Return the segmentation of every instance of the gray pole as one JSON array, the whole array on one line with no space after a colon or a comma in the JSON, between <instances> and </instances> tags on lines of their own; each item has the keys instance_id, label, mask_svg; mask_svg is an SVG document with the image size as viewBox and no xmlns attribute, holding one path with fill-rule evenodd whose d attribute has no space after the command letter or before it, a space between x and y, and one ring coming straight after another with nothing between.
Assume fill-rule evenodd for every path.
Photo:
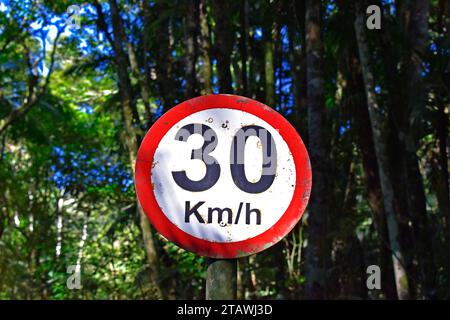
<instances>
[{"instance_id":1,"label":"gray pole","mask_svg":"<svg viewBox=\"0 0 450 320\"><path fill-rule=\"evenodd\" d=\"M206 300L231 300L236 299L237 289L237 259L217 259L207 258L206 261L207 265L206 286Z\"/></svg>"}]
</instances>

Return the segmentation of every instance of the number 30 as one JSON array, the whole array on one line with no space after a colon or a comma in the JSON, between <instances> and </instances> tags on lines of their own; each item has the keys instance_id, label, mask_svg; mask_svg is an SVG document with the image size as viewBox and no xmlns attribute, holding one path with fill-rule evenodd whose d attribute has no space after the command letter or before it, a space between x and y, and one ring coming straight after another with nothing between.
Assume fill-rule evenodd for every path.
<instances>
[{"instance_id":1,"label":"number 30","mask_svg":"<svg viewBox=\"0 0 450 320\"><path fill-rule=\"evenodd\" d=\"M272 184L274 180L277 166L277 155L276 146L273 138L269 131L260 126L253 125L243 127L237 131L233 138L230 153L230 169L233 180L236 186L243 191L249 193L260 193L266 191ZM218 138L216 132L209 126L202 124L195 123L183 126L176 134L175 139L186 142L191 135L196 134L202 135L203 139L203 144L201 148L192 150L191 159L195 159L202 160L206 167L206 174L202 179L195 181L188 178L185 170L172 172L173 179L180 187L186 190L195 192L204 191L210 188L216 184L220 176L221 168L217 160L209 154L214 151L218 143ZM256 182L249 182L245 174L244 158L245 144L249 136L255 136L259 138L262 146L263 158L262 173L260 179Z\"/></svg>"}]
</instances>

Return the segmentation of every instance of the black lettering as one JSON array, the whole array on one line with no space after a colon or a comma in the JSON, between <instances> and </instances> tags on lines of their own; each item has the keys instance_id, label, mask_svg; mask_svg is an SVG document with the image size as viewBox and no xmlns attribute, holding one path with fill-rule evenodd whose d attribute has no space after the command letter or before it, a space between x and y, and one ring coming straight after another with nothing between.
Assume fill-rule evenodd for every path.
<instances>
[{"instance_id":1,"label":"black lettering","mask_svg":"<svg viewBox=\"0 0 450 320\"><path fill-rule=\"evenodd\" d=\"M223 219L223 213L226 212L228 213L228 224L231 224L232 222L232 210L229 208L222 208L224 209L218 208L208 208L208 223L212 223L213 221L213 213L216 212L217 212L218 219L217 220L218 223L221 223Z\"/></svg>"},{"instance_id":2,"label":"black lettering","mask_svg":"<svg viewBox=\"0 0 450 320\"><path fill-rule=\"evenodd\" d=\"M246 224L250 224L251 212L252 214L252 212L256 214L256 224L259 225L261 224L261 213L259 209L250 209L250 203L246 203Z\"/></svg>"},{"instance_id":3,"label":"black lettering","mask_svg":"<svg viewBox=\"0 0 450 320\"><path fill-rule=\"evenodd\" d=\"M185 204L185 221L186 223L190 223L190 217L193 213L199 222L200 223L205 223L204 219L201 216L198 211L199 207L203 205L206 202L202 201L198 202L193 208L190 208L190 201L186 201Z\"/></svg>"},{"instance_id":4,"label":"black lettering","mask_svg":"<svg viewBox=\"0 0 450 320\"><path fill-rule=\"evenodd\" d=\"M207 219L202 217L199 212L199 208L206 202L204 201L198 201L195 205L191 207L191 201L185 201L185 223L191 223L190 219L193 214L198 222L203 224L208 223L214 223L216 220L218 224L225 221L229 224L238 224L240 215L243 208L244 203L240 201L236 216L234 223L233 220L233 210L227 207L223 208L217 207L207 207ZM261 223L261 210L256 208L251 208L251 203L245 203L245 224L251 224L252 216L256 214L254 222L258 225L262 224ZM214 220L214 215L217 215L217 219ZM226 218L223 214L227 214Z\"/></svg>"},{"instance_id":5,"label":"black lettering","mask_svg":"<svg viewBox=\"0 0 450 320\"><path fill-rule=\"evenodd\" d=\"M203 124L188 124L181 128L177 133L175 139L177 140L186 142L191 135L198 134L202 135L204 141L201 148L192 150L191 159L197 159L203 161L206 167L206 174L201 180L195 181L188 178L185 170L179 171L173 171L172 174L174 181L182 188L189 191L196 192L204 191L212 187L218 180L220 176L220 167L216 159L209 155L216 148L218 141L215 131L208 126Z\"/></svg>"},{"instance_id":6,"label":"black lettering","mask_svg":"<svg viewBox=\"0 0 450 320\"><path fill-rule=\"evenodd\" d=\"M233 139L230 155L230 168L233 180L236 186L243 191L249 193L261 193L265 191L273 184L275 177L277 166L277 152L274 140L270 132L262 127L255 125L248 125L250 126L245 126L238 130ZM247 180L245 173L244 157L246 141L251 136L255 136L259 138L262 146L263 163L261 176L258 182L251 182Z\"/></svg>"},{"instance_id":7,"label":"black lettering","mask_svg":"<svg viewBox=\"0 0 450 320\"><path fill-rule=\"evenodd\" d=\"M241 214L243 203L241 202L240 201L239 206L235 220L235 222L233 223L238 224L239 219Z\"/></svg>"}]
</instances>

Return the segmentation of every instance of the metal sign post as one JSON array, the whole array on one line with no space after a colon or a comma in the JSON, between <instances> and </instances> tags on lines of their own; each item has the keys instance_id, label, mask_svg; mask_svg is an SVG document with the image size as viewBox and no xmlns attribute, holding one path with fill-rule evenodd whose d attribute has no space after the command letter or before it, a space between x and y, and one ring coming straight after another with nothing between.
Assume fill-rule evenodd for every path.
<instances>
[{"instance_id":1,"label":"metal sign post","mask_svg":"<svg viewBox=\"0 0 450 320\"><path fill-rule=\"evenodd\" d=\"M217 259L207 258L206 293L206 300L232 300L236 299L237 293L237 259Z\"/></svg>"}]
</instances>

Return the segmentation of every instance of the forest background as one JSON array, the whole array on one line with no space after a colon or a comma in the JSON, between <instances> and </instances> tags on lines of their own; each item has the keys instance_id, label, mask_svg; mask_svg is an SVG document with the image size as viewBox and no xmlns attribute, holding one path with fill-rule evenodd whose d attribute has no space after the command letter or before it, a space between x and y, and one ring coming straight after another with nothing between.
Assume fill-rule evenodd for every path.
<instances>
[{"instance_id":1,"label":"forest background","mask_svg":"<svg viewBox=\"0 0 450 320\"><path fill-rule=\"evenodd\" d=\"M143 135L160 115L184 99L212 93L232 93L256 99L277 110L292 123L306 143L312 164L313 188L307 211L293 231L275 246L259 254L238 259L238 299L268 298L295 299L450 299L450 214L448 158L449 148L450 78L450 2L445 0L377 0L369 1L321 0L291 1L159 0L59 1L0 0L0 299L203 299L205 292L205 259L181 249L155 233L137 202L133 182L134 158ZM378 265L381 271L381 290L367 289L367 266ZM381 10L381 29L366 28L368 5L377 5ZM69 265L81 271L81 289L68 289Z\"/></svg>"}]
</instances>

